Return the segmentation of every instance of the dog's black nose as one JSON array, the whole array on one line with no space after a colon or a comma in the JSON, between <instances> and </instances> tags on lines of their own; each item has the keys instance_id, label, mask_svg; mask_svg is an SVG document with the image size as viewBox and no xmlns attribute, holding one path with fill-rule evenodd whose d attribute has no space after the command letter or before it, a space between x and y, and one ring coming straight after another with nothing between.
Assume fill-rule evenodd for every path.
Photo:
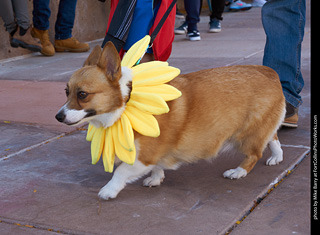
<instances>
[{"instance_id":1,"label":"dog's black nose","mask_svg":"<svg viewBox=\"0 0 320 235\"><path fill-rule=\"evenodd\" d=\"M59 112L58 112L56 116L55 117L59 122L63 122L64 121L66 116L63 110Z\"/></svg>"}]
</instances>

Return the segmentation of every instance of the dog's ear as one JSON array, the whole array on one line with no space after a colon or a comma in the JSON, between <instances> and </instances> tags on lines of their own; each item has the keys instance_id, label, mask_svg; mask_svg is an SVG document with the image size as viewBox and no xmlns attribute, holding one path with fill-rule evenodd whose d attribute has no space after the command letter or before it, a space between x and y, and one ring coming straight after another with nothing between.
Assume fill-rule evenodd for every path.
<instances>
[{"instance_id":1,"label":"dog's ear","mask_svg":"<svg viewBox=\"0 0 320 235\"><path fill-rule=\"evenodd\" d=\"M107 42L104 47L98 63L97 65L102 69L112 82L117 81L120 79L121 75L121 60L117 50L116 49L112 42Z\"/></svg>"},{"instance_id":2,"label":"dog's ear","mask_svg":"<svg viewBox=\"0 0 320 235\"><path fill-rule=\"evenodd\" d=\"M86 60L83 65L83 67L86 66L93 65L97 65L101 54L101 47L97 45L92 51Z\"/></svg>"}]
</instances>

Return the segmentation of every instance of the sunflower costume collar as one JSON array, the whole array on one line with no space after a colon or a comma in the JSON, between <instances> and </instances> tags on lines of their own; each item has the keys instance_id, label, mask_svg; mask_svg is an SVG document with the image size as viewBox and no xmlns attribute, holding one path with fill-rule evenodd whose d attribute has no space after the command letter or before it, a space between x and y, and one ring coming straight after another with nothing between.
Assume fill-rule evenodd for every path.
<instances>
[{"instance_id":1,"label":"sunflower costume collar","mask_svg":"<svg viewBox=\"0 0 320 235\"><path fill-rule=\"evenodd\" d=\"M134 164L136 157L136 150L134 142L134 130L143 135L151 137L158 137L160 134L159 124L154 116L170 112L166 101L174 100L181 96L181 92L173 86L166 84L180 74L180 70L176 68L169 66L167 62L156 61L138 64L143 56L150 42L150 37L148 35L133 45L128 51L121 62L121 67L126 67L131 70L132 78L132 89L129 100L127 102L119 119L114 122L110 127L95 127L93 123L89 123L86 140L91 142L91 148L92 164L96 164L102 156L104 168L106 172L113 172L115 155L122 161L128 164Z\"/></svg>"}]
</instances>

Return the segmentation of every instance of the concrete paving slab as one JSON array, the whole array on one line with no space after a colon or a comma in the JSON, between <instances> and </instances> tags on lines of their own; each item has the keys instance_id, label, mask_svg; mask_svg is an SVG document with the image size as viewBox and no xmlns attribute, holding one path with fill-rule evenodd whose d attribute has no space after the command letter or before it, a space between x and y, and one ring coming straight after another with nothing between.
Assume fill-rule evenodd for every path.
<instances>
[{"instance_id":1,"label":"concrete paving slab","mask_svg":"<svg viewBox=\"0 0 320 235\"><path fill-rule=\"evenodd\" d=\"M27 123L32 123L37 125L41 125L48 129L54 130L58 130L62 132L68 132L76 129L75 128L69 127L56 121L55 116L57 112L66 100L65 91L66 83L62 82L48 82L26 81L16 81L2 80L0 90L0 108L2 111L0 114L0 120L7 121Z\"/></svg>"},{"instance_id":2,"label":"concrete paving slab","mask_svg":"<svg viewBox=\"0 0 320 235\"><path fill-rule=\"evenodd\" d=\"M51 57L42 56L40 53L35 53L20 57L0 60L0 81L3 80L44 81L54 81L67 82L74 71L80 68L85 60L88 56L90 52L76 53L60 52ZM95 40L89 43L91 48L97 45L102 43L102 39L100 40Z\"/></svg>"},{"instance_id":3,"label":"concrete paving slab","mask_svg":"<svg viewBox=\"0 0 320 235\"><path fill-rule=\"evenodd\" d=\"M0 221L0 234L7 235L7 234L18 235L48 235L50 232L50 235L56 235L60 234L59 232L55 232L51 230L45 229L35 228L34 226L26 224L27 225L20 224L15 221L11 223Z\"/></svg>"},{"instance_id":4,"label":"concrete paving slab","mask_svg":"<svg viewBox=\"0 0 320 235\"><path fill-rule=\"evenodd\" d=\"M222 23L222 31L219 33L208 33L208 28L209 16L201 16L200 23L197 25L201 35L201 41L189 41L185 35L176 35L172 53L168 61L172 65L178 67L182 73L186 73L193 72L198 70L229 65L241 60L246 57L250 57L256 54L260 54L262 58L265 41L265 35L263 30L261 21L257 20L260 16L260 9L256 8L249 12L229 13L225 14ZM176 21L176 26L180 26L181 21ZM258 59L259 63L261 64L262 60ZM229 36L233 34L233 38Z\"/></svg>"},{"instance_id":5,"label":"concrete paving slab","mask_svg":"<svg viewBox=\"0 0 320 235\"><path fill-rule=\"evenodd\" d=\"M310 225L310 207L311 209L310 200L310 159L308 156L294 171L294 173L287 178L265 199L255 209L245 220L232 231L232 235L242 235L244 234L249 235L258 234L262 235L277 234L311 234Z\"/></svg>"},{"instance_id":6,"label":"concrete paving slab","mask_svg":"<svg viewBox=\"0 0 320 235\"><path fill-rule=\"evenodd\" d=\"M24 223L64 232L108 234L216 234L223 233L238 220L240 216L247 212L257 196L263 194L274 180L305 153L306 149L284 148L284 162L279 165L270 167L263 164L270 153L267 149L263 158L246 178L239 180L230 180L222 178L222 173L227 169L236 167L241 161L243 156L239 154L222 155L211 164L204 161L197 164L187 165L176 171L166 171L166 179L162 186L155 188L142 188L142 180L130 185L121 192L117 199L106 202L98 199L97 194L100 188L110 179L111 175L104 172L101 163L96 166L91 165L89 142L85 142L85 131L80 131L14 157L2 162L0 176L4 180L0 181L0 188L4 189L0 194L0 220L16 220Z\"/></svg>"},{"instance_id":7,"label":"concrete paving slab","mask_svg":"<svg viewBox=\"0 0 320 235\"><path fill-rule=\"evenodd\" d=\"M34 56L25 59L0 61L0 108L5 111L0 113L0 120L23 122L28 118L35 129L20 123L14 123L13 129L0 129L9 132L0 145L5 150L8 143L15 142L12 148L13 157L0 161L0 233L21 232L28 231L29 235L50 231L68 234L223 234L236 224L267 191L303 158L309 150L310 142L310 55L310 37L309 20L307 16L307 31L303 45L302 70L306 84L302 93L304 102L300 109L299 127L296 129L282 128L278 134L284 150L284 161L279 165L271 167L265 165L265 160L271 153L267 150L252 172L246 178L239 180L229 180L222 177L224 171L237 166L244 157L239 154L225 154L209 164L203 161L196 164L186 165L175 171L165 171L166 179L161 187L149 188L142 188L142 179L129 186L119 194L117 199L107 202L98 200L97 192L112 176L104 172L102 163L92 167L90 156L90 144L85 141L85 131L78 130L19 153L18 150L57 133L70 132L70 127L59 127L53 118L57 109L65 102L64 87L72 72L81 66L88 53L75 54L69 53L57 53L53 58ZM199 42L190 42L177 37L173 45L173 52L169 61L171 65L178 67L184 73L209 68L233 64L261 64L265 39L260 20L260 9L253 9L247 12L224 14L223 31L218 34L206 34L208 17L202 17L199 27L203 40ZM275 218L287 222L292 215L283 208L279 208L278 214L273 214L268 209L266 205L262 203L257 217L263 217L264 211L268 214L267 224ZM307 170L296 171L287 177L295 176L295 180L301 178L301 188L307 188ZM256 227L247 227L244 220L242 227L238 227L233 231L244 235ZM277 225L278 231L266 225L263 231L269 234L281 234L283 227ZM293 198L304 200L305 195L297 193ZM293 208L295 201L287 201L286 207ZM285 192L279 192L279 200L286 196ZM22 142L29 134L31 137L28 143ZM274 192L264 200L273 200ZM283 218L282 210L288 218ZM260 230L255 230L254 234L259 234ZM91 45L101 43L94 41ZM297 192L293 189L286 192ZM16 95L10 94L11 89ZM47 114L37 118L40 114ZM16 79L20 81L7 81Z\"/></svg>"},{"instance_id":8,"label":"concrete paving slab","mask_svg":"<svg viewBox=\"0 0 320 235\"><path fill-rule=\"evenodd\" d=\"M21 123L5 122L0 122L0 131L1 135L0 142L0 160L4 158L9 155L10 155L27 148L40 143L61 135L61 132L57 131L51 131L40 126L33 125L29 124L19 124Z\"/></svg>"},{"instance_id":9,"label":"concrete paving slab","mask_svg":"<svg viewBox=\"0 0 320 235\"><path fill-rule=\"evenodd\" d=\"M37 54L32 57L28 56L24 59L20 60L13 60L11 59L2 61L1 65L0 76L0 80L20 80L43 81L49 80L54 81L67 81L72 73L72 72L81 67L84 61L88 55L88 53L77 54L71 53L58 53L52 57L47 57Z\"/></svg>"}]
</instances>

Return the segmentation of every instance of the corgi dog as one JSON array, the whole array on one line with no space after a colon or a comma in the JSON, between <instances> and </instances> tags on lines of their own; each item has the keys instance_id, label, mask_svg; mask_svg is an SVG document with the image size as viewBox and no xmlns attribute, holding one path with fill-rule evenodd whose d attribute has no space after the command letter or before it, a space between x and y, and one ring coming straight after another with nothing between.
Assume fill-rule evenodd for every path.
<instances>
[{"instance_id":1,"label":"corgi dog","mask_svg":"<svg viewBox=\"0 0 320 235\"><path fill-rule=\"evenodd\" d=\"M180 75L168 83L181 91L183 95L178 99L167 102L171 112L155 116L159 124L161 135L156 138L144 136L134 131L134 141L136 149L136 159L134 165L129 165L123 162L116 168L112 178L99 192L99 197L106 200L115 198L126 185L151 172L151 176L143 180L143 185L148 187L159 186L164 179L164 169L177 169L181 164L194 162L203 159L212 159L232 145L246 156L239 166L225 171L222 176L232 179L238 179L247 175L262 156L264 150L268 144L272 154L266 161L266 165L275 165L283 161L283 152L277 136L277 131L284 119L285 113L285 100L277 73L268 67L255 65L238 65L235 66L216 68ZM83 67L78 70L71 76L66 89L67 100L55 116L58 121L69 125L73 125L88 122L98 127L102 126L106 127L110 126L119 119L130 97L132 76L129 69L120 65L121 60L118 53L113 44L109 41L102 50L98 46L91 52Z\"/></svg>"}]
</instances>

